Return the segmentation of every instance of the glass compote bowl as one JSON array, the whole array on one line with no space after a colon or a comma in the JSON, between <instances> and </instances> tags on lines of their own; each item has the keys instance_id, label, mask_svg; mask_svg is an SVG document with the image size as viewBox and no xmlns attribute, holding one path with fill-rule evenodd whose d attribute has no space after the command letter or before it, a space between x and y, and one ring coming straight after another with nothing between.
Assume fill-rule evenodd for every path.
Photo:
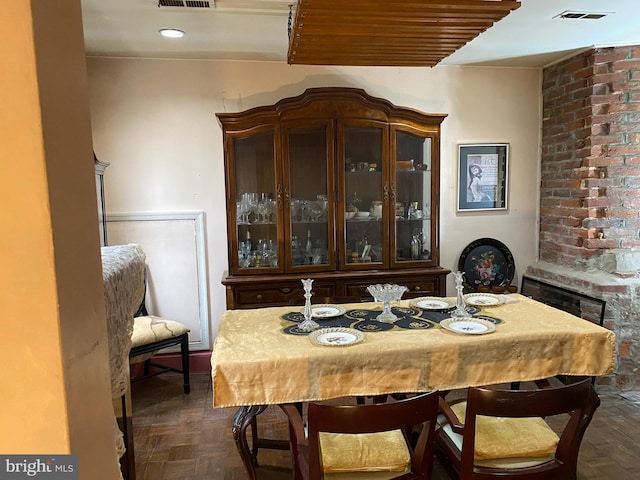
<instances>
[{"instance_id":1,"label":"glass compote bowl","mask_svg":"<svg viewBox=\"0 0 640 480\"><path fill-rule=\"evenodd\" d=\"M394 284L378 284L374 285L370 285L367 289L376 300L383 302L383 312L376 317L377 321L385 323L394 323L398 318L391 310L390 302L397 301L401 299L404 292L408 290L407 286L402 286Z\"/></svg>"}]
</instances>

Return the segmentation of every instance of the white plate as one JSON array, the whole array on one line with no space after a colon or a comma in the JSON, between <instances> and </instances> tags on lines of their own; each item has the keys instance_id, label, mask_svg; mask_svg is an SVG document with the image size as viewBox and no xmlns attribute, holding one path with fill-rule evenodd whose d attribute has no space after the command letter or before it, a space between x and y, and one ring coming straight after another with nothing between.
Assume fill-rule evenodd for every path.
<instances>
[{"instance_id":1,"label":"white plate","mask_svg":"<svg viewBox=\"0 0 640 480\"><path fill-rule=\"evenodd\" d=\"M420 308L426 310L444 310L449 309L455 307L455 302L449 299L442 297L421 297L410 300L410 306Z\"/></svg>"},{"instance_id":2,"label":"white plate","mask_svg":"<svg viewBox=\"0 0 640 480\"><path fill-rule=\"evenodd\" d=\"M500 305L506 302L505 301L504 297L498 295L487 293L471 293L465 295L465 302L469 305L481 307L487 307Z\"/></svg>"},{"instance_id":3,"label":"white plate","mask_svg":"<svg viewBox=\"0 0 640 480\"><path fill-rule=\"evenodd\" d=\"M494 332L496 328L492 322L486 320L469 317L460 317L458 318L448 318L441 321L439 325L443 328L453 332L462 334L479 335Z\"/></svg>"},{"instance_id":4,"label":"white plate","mask_svg":"<svg viewBox=\"0 0 640 480\"><path fill-rule=\"evenodd\" d=\"M312 312L312 317L317 319L330 318L336 317L341 315L345 313L346 309L340 305L328 304L317 304L311 306Z\"/></svg>"},{"instance_id":5,"label":"white plate","mask_svg":"<svg viewBox=\"0 0 640 480\"><path fill-rule=\"evenodd\" d=\"M354 329L348 328L336 327L334 328L326 328L313 331L308 336L311 342L318 345L327 346L346 346L358 343L364 340L364 333Z\"/></svg>"}]
</instances>

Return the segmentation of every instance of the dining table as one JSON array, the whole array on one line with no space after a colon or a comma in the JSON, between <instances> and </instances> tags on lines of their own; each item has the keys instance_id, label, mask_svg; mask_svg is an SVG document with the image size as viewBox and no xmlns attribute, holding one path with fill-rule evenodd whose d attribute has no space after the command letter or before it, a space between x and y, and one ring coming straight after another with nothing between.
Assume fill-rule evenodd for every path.
<instances>
[{"instance_id":1,"label":"dining table","mask_svg":"<svg viewBox=\"0 0 640 480\"><path fill-rule=\"evenodd\" d=\"M257 448L251 448L245 433L252 424L255 431L255 418L270 405L328 400L343 397L372 396L410 392L447 391L474 386L530 381L560 375L596 377L613 373L616 338L613 332L601 326L519 294L499 295L486 294L487 304L470 297L466 307L472 325L481 325L480 330L456 328L465 324L451 321L457 299L445 298L406 299L392 303L392 311L398 318L393 324L375 320L382 310L380 302L355 303L329 306L332 314L315 319L323 331L302 331L297 327L304 319L302 307L286 306L224 311L221 318L212 356L213 407L238 407L232 427L235 442L250 479L256 479ZM254 442L258 435L252 431Z\"/></svg>"}]
</instances>

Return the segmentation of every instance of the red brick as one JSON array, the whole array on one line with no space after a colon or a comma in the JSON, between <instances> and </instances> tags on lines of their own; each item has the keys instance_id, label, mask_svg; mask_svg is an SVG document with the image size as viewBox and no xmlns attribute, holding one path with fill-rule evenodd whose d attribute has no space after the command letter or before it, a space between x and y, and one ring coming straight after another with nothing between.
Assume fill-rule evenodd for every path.
<instances>
[{"instance_id":1,"label":"red brick","mask_svg":"<svg viewBox=\"0 0 640 480\"><path fill-rule=\"evenodd\" d=\"M637 155L640 151L640 145L610 145L608 151L609 155L613 156L622 155Z\"/></svg>"},{"instance_id":2,"label":"red brick","mask_svg":"<svg viewBox=\"0 0 640 480\"><path fill-rule=\"evenodd\" d=\"M618 198L610 197L592 197L584 199L584 207L595 208L606 207L608 208L620 206L622 205L622 201Z\"/></svg>"},{"instance_id":3,"label":"red brick","mask_svg":"<svg viewBox=\"0 0 640 480\"><path fill-rule=\"evenodd\" d=\"M610 197L628 197L633 198L637 198L639 193L637 189L621 188L612 188L608 190L607 195ZM625 198L621 200L626 200Z\"/></svg>"},{"instance_id":4,"label":"red brick","mask_svg":"<svg viewBox=\"0 0 640 480\"><path fill-rule=\"evenodd\" d=\"M624 71L619 71L616 67L616 71L608 73L594 75L593 78L594 85L603 84L607 84L611 85L614 81L620 83L628 80L628 74ZM610 92L613 90L609 90Z\"/></svg>"},{"instance_id":5,"label":"red brick","mask_svg":"<svg viewBox=\"0 0 640 480\"><path fill-rule=\"evenodd\" d=\"M620 61L615 64L615 69L624 71L625 70L636 70L640 69L640 60L637 58L628 58Z\"/></svg>"},{"instance_id":6,"label":"red brick","mask_svg":"<svg viewBox=\"0 0 640 480\"><path fill-rule=\"evenodd\" d=\"M580 227L582 223L583 222L579 219L569 218L564 218L562 221L563 224L569 227Z\"/></svg>"},{"instance_id":7,"label":"red brick","mask_svg":"<svg viewBox=\"0 0 640 480\"><path fill-rule=\"evenodd\" d=\"M563 71L567 72L571 72L576 71L589 66L589 63L585 57L575 57L569 60L563 67Z\"/></svg>"},{"instance_id":8,"label":"red brick","mask_svg":"<svg viewBox=\"0 0 640 480\"><path fill-rule=\"evenodd\" d=\"M613 187L617 187L622 185L622 180L619 178L591 178L583 180L584 186L588 188Z\"/></svg>"},{"instance_id":9,"label":"red brick","mask_svg":"<svg viewBox=\"0 0 640 480\"><path fill-rule=\"evenodd\" d=\"M593 105L607 104L608 105L615 105L623 101L624 101L624 95L620 93L612 93L604 95L592 95L590 98L590 104ZM611 106L609 110L611 112Z\"/></svg>"},{"instance_id":10,"label":"red brick","mask_svg":"<svg viewBox=\"0 0 640 480\"><path fill-rule=\"evenodd\" d=\"M640 105L638 102L632 103L627 103L619 102L610 104L609 109L610 114L624 113L633 112L640 112Z\"/></svg>"},{"instance_id":11,"label":"red brick","mask_svg":"<svg viewBox=\"0 0 640 480\"><path fill-rule=\"evenodd\" d=\"M611 218L628 219L638 218L640 216L637 209L627 209L623 207L608 207L607 212L607 216Z\"/></svg>"},{"instance_id":12,"label":"red brick","mask_svg":"<svg viewBox=\"0 0 640 480\"><path fill-rule=\"evenodd\" d=\"M618 122L618 115L613 114L609 113L610 105L600 105L595 107L594 105L591 118L592 123L599 124L608 123L613 124ZM596 111L597 110L603 110L603 109L608 111L604 112Z\"/></svg>"},{"instance_id":13,"label":"red brick","mask_svg":"<svg viewBox=\"0 0 640 480\"><path fill-rule=\"evenodd\" d=\"M625 162L621 157L588 157L584 159L584 165L592 167L617 165L621 165Z\"/></svg>"},{"instance_id":14,"label":"red brick","mask_svg":"<svg viewBox=\"0 0 640 480\"><path fill-rule=\"evenodd\" d=\"M606 168L608 172L611 177L621 177L630 179L636 176L640 176L640 164L634 163L636 162L629 163L629 157L626 157L623 165L614 165Z\"/></svg>"},{"instance_id":15,"label":"red brick","mask_svg":"<svg viewBox=\"0 0 640 480\"><path fill-rule=\"evenodd\" d=\"M620 242L620 247L625 249L636 248L640 247L640 240L625 240Z\"/></svg>"},{"instance_id":16,"label":"red brick","mask_svg":"<svg viewBox=\"0 0 640 480\"><path fill-rule=\"evenodd\" d=\"M613 65L608 63L604 63L606 64L599 64L594 66L593 68L594 78L597 78L597 76L612 73L613 69ZM598 82L593 82L596 83Z\"/></svg>"},{"instance_id":17,"label":"red brick","mask_svg":"<svg viewBox=\"0 0 640 480\"><path fill-rule=\"evenodd\" d=\"M626 238L631 239L637 237L638 231L627 228L626 229L622 228L610 228L612 229L607 229L606 234L607 238L618 238L616 239Z\"/></svg>"},{"instance_id":18,"label":"red brick","mask_svg":"<svg viewBox=\"0 0 640 480\"><path fill-rule=\"evenodd\" d=\"M620 294L629 294L629 287L625 285L602 285L601 290L602 292Z\"/></svg>"},{"instance_id":19,"label":"red brick","mask_svg":"<svg viewBox=\"0 0 640 480\"><path fill-rule=\"evenodd\" d=\"M604 123L600 124L594 123L591 126L590 133L595 136L608 136L611 130L611 124L609 123ZM592 142L592 144L597 144L594 142ZM600 143L602 142L598 142L596 143Z\"/></svg>"},{"instance_id":20,"label":"red brick","mask_svg":"<svg viewBox=\"0 0 640 480\"><path fill-rule=\"evenodd\" d=\"M609 249L618 248L619 244L617 240L605 239L585 239L584 244L585 248L596 249Z\"/></svg>"},{"instance_id":21,"label":"red brick","mask_svg":"<svg viewBox=\"0 0 640 480\"><path fill-rule=\"evenodd\" d=\"M593 55L593 61L594 65L596 64L609 63L614 63L626 59L628 54L626 50L618 49L613 47L609 47L604 49L597 49Z\"/></svg>"},{"instance_id":22,"label":"red brick","mask_svg":"<svg viewBox=\"0 0 640 480\"><path fill-rule=\"evenodd\" d=\"M574 71L573 74L573 78L576 79L588 78L592 76L593 74L593 70L591 67L587 67Z\"/></svg>"},{"instance_id":23,"label":"red brick","mask_svg":"<svg viewBox=\"0 0 640 480\"><path fill-rule=\"evenodd\" d=\"M623 135L595 135L591 137L591 141L592 145L614 144L623 143Z\"/></svg>"}]
</instances>

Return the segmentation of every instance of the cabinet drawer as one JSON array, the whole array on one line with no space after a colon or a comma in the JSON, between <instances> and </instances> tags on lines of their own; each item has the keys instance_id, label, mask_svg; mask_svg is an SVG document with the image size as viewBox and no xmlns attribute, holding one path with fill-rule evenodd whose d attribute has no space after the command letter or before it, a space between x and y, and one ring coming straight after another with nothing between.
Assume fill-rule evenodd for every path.
<instances>
[{"instance_id":1,"label":"cabinet drawer","mask_svg":"<svg viewBox=\"0 0 640 480\"><path fill-rule=\"evenodd\" d=\"M402 283L402 284L407 286L408 290L405 294L403 298L410 298L422 296L439 296L439 290L438 283L437 279L429 278L425 278L421 280L419 279L415 279Z\"/></svg>"},{"instance_id":2,"label":"cabinet drawer","mask_svg":"<svg viewBox=\"0 0 640 480\"><path fill-rule=\"evenodd\" d=\"M237 304L237 308L248 308L264 306L284 306L292 304L304 304L304 290L301 284L290 285L281 285L270 288L261 286L257 288L238 288L235 293ZM312 291L313 295L312 302L314 297L319 298L329 297L333 296L333 287L328 285L316 287L314 284Z\"/></svg>"},{"instance_id":3,"label":"cabinet drawer","mask_svg":"<svg viewBox=\"0 0 640 480\"><path fill-rule=\"evenodd\" d=\"M432 277L416 278L414 277L410 279L391 279L387 282L374 282L377 283L392 283L407 286L408 290L403 296L404 299L425 296L440 296L439 282L437 277ZM365 299L372 297L367 288L371 283L346 284L347 295L360 297Z\"/></svg>"}]
</instances>

